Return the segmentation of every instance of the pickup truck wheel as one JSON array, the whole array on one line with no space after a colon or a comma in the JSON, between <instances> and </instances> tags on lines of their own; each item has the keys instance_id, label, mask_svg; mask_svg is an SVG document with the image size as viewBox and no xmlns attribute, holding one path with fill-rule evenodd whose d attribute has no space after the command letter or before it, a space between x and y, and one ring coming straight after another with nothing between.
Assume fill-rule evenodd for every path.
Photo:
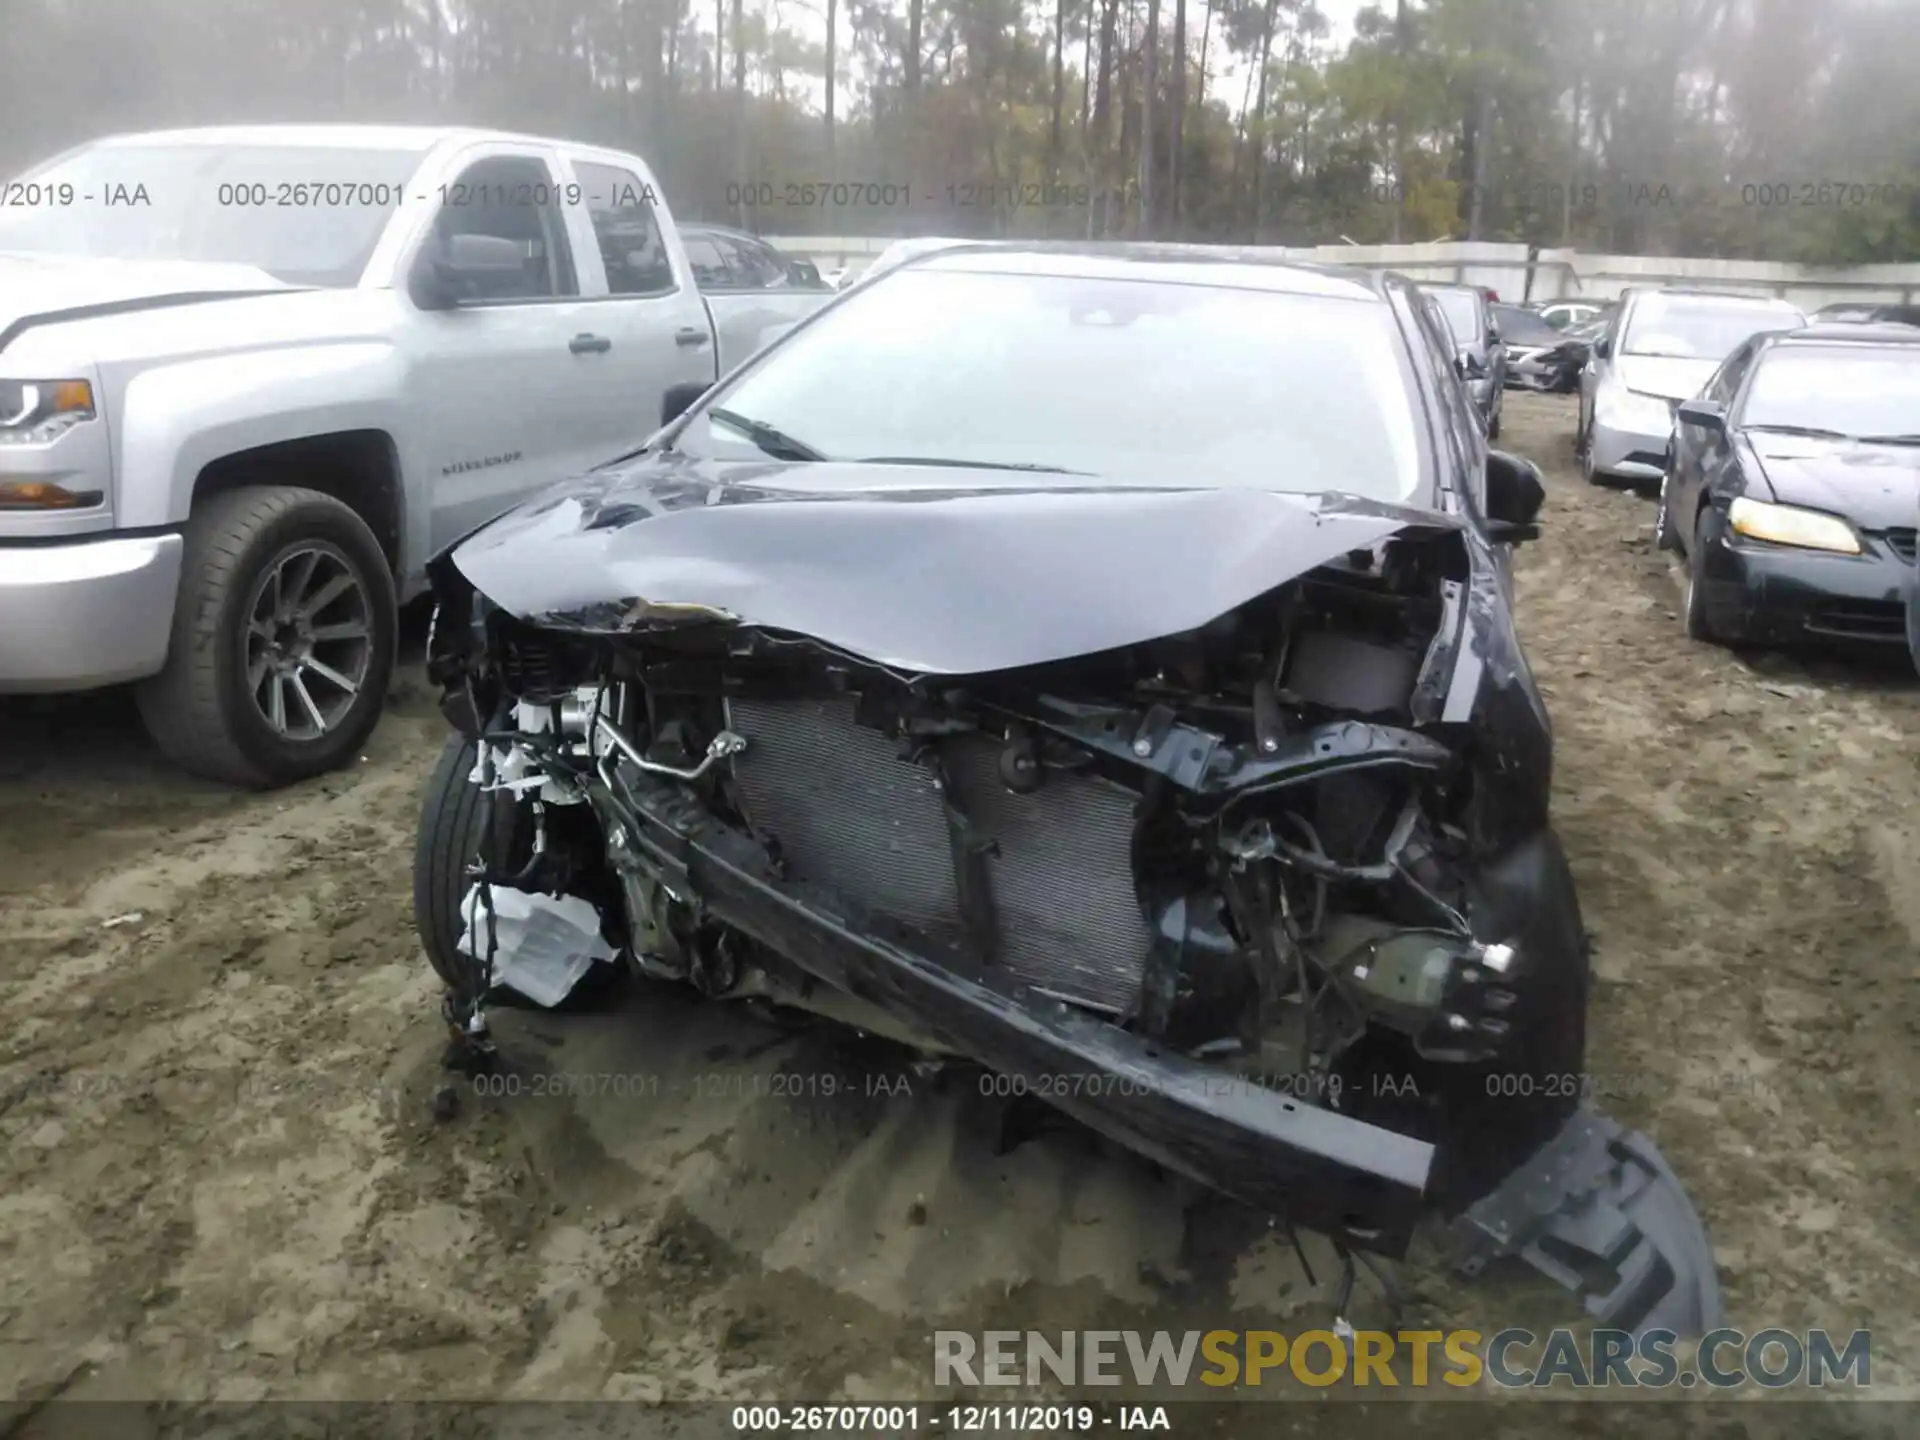
<instances>
[{"instance_id":1,"label":"pickup truck wheel","mask_svg":"<svg viewBox=\"0 0 1920 1440\"><path fill-rule=\"evenodd\" d=\"M397 618L393 578L374 534L351 508L320 492L293 487L244 487L216 494L194 511L186 526L182 575L166 667L137 691L142 717L161 750L184 769L209 778L251 788L275 788L337 768L359 751L380 717L395 653Z\"/></svg>"}]
</instances>

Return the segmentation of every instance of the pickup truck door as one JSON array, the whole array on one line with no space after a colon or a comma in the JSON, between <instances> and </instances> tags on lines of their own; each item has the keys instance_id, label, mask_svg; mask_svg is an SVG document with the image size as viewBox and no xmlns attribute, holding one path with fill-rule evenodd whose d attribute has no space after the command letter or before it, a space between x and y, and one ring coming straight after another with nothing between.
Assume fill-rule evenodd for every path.
<instances>
[{"instance_id":1,"label":"pickup truck door","mask_svg":"<svg viewBox=\"0 0 1920 1440\"><path fill-rule=\"evenodd\" d=\"M695 267L719 337L722 375L780 336L832 297L831 287L797 284L786 261L766 243L727 234L713 234L706 238L719 252L725 266L708 272Z\"/></svg>"},{"instance_id":2,"label":"pickup truck door","mask_svg":"<svg viewBox=\"0 0 1920 1440\"><path fill-rule=\"evenodd\" d=\"M599 334L604 308L582 292L576 250L571 243L558 154L540 143L488 141L452 155L437 177L420 177L434 203L403 251L400 288L425 249L452 234L480 234L515 240L527 256L524 276L507 277L449 309L420 310L407 297L399 337L415 424L402 444L404 471L430 486L429 551L436 551L544 486L606 458L604 400L610 387L608 353L576 338Z\"/></svg>"},{"instance_id":3,"label":"pickup truck door","mask_svg":"<svg viewBox=\"0 0 1920 1440\"><path fill-rule=\"evenodd\" d=\"M668 388L688 382L713 383L719 364L713 326L693 278L673 220L646 165L635 156L563 146L562 159L568 171L568 211L580 253L584 291L593 298L588 328L605 346L593 378L595 411L587 432L600 460L635 448L660 427L662 402Z\"/></svg>"}]
</instances>

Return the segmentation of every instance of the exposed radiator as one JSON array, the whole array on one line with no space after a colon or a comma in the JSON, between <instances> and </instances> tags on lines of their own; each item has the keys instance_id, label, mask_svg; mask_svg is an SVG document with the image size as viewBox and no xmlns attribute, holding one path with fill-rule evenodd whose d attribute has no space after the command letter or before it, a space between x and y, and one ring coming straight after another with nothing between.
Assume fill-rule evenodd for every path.
<instances>
[{"instance_id":1,"label":"exposed radiator","mask_svg":"<svg viewBox=\"0 0 1920 1440\"><path fill-rule=\"evenodd\" d=\"M963 931L946 810L932 770L900 756L900 744L854 721L854 700L847 697L830 700L730 701L730 727L749 742L733 763L744 809L757 834L775 845L794 878L826 886L865 907L952 943ZM1052 774L1033 795L1014 795L999 780L997 741L978 735L940 741L958 804L977 834L995 842L987 862L995 918L994 963L1035 988L1108 1012L1125 1013L1137 997L1149 939L1132 880L1133 795L1094 777Z\"/></svg>"}]
</instances>

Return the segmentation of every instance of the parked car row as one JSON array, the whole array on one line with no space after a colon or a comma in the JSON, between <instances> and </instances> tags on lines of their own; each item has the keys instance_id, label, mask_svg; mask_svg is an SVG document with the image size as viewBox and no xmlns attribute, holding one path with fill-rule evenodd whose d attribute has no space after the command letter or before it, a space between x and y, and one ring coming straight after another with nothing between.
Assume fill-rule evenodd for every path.
<instances>
[{"instance_id":1,"label":"parked car row","mask_svg":"<svg viewBox=\"0 0 1920 1440\"><path fill-rule=\"evenodd\" d=\"M135 681L141 711L160 748L190 771L241 785L279 785L350 761L380 716L395 645L395 602L423 588L427 557L552 479L639 444L659 423L664 399L689 385L698 392L832 296L817 274L749 236L709 227L683 235L639 156L566 142L461 129L263 126L116 136L39 165L11 190L95 196L138 185L138 203L6 207L0 219L0 692L70 691Z\"/></svg>"},{"instance_id":2,"label":"parked car row","mask_svg":"<svg viewBox=\"0 0 1920 1440\"><path fill-rule=\"evenodd\" d=\"M1831 306L1811 317L1782 299L1676 288L1628 290L1579 371L1575 448L1588 481L1659 482L1656 544L1683 557L1688 568L1683 622L1690 637L1730 644L1864 643L1906 645L1920 667L1920 580L1916 580L1915 537L1920 521L1920 328L1901 319L1912 306Z\"/></svg>"}]
</instances>

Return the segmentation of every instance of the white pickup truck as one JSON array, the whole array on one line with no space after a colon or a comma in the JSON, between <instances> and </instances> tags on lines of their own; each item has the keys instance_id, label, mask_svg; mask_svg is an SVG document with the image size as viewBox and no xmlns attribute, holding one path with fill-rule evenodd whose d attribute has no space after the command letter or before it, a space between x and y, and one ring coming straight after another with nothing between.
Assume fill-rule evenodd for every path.
<instances>
[{"instance_id":1,"label":"white pickup truck","mask_svg":"<svg viewBox=\"0 0 1920 1440\"><path fill-rule=\"evenodd\" d=\"M639 157L564 141L450 128L260 126L111 137L73 150L0 187L0 693L76 691L133 680L146 724L165 753L195 773L245 786L283 785L350 760L379 718L395 649L396 605L419 589L432 554L547 483L635 447L697 392L833 296L830 287L746 235L711 233L694 259Z\"/></svg>"}]
</instances>

